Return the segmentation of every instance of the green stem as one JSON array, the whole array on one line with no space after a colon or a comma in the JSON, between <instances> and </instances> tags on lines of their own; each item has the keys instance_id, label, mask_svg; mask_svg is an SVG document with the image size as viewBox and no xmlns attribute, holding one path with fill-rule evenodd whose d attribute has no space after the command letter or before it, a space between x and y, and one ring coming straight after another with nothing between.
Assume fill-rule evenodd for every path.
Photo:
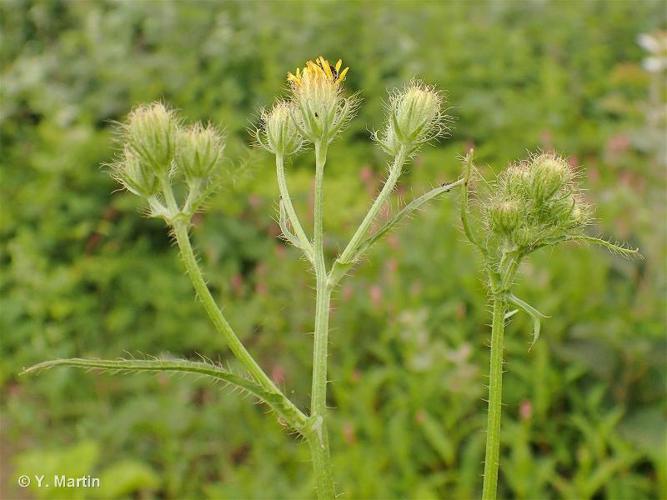
<instances>
[{"instance_id":1,"label":"green stem","mask_svg":"<svg viewBox=\"0 0 667 500\"><path fill-rule=\"evenodd\" d=\"M502 400L503 341L506 307L505 298L500 294L494 294L493 301L493 311L489 381L488 413L484 474L482 500L496 500L499 463L500 435Z\"/></svg>"},{"instance_id":2,"label":"green stem","mask_svg":"<svg viewBox=\"0 0 667 500\"><path fill-rule=\"evenodd\" d=\"M381 191L378 195L365 217L348 244L337 260L340 262L347 263L354 259L355 254L359 246L367 232L371 224L376 217L379 211L393 190L402 172L402 168L407 158L407 151L405 147L401 147L395 157L393 163L390 168L390 173Z\"/></svg>"},{"instance_id":3,"label":"green stem","mask_svg":"<svg viewBox=\"0 0 667 500\"><path fill-rule=\"evenodd\" d=\"M276 154L276 163L277 179L281 198L284 204L285 209L291 225L295 232L301 247L309 260L313 261L312 246L300 222L293 205L287 185L284 167L284 159L283 155Z\"/></svg>"},{"instance_id":4,"label":"green stem","mask_svg":"<svg viewBox=\"0 0 667 500\"><path fill-rule=\"evenodd\" d=\"M196 293L216 330L223 335L231 351L263 389L275 395L279 395L290 408L295 412L301 413L295 405L282 393L249 353L239 339L217 305L208 288L200 270L190 242L187 223L181 220L176 220L173 224L173 230L187 274L190 278ZM295 422L290 422L297 430L302 431L301 426Z\"/></svg>"},{"instance_id":5,"label":"green stem","mask_svg":"<svg viewBox=\"0 0 667 500\"><path fill-rule=\"evenodd\" d=\"M313 244L314 264L316 279L316 309L314 335L312 385L311 394L311 431L308 439L311 449L318 499L334 499L335 493L330 462L330 455L326 416L327 366L328 331L329 309L331 291L327 282L327 271L324 259L323 236L323 182L324 166L326 162L327 146L318 141L315 145L316 164Z\"/></svg>"}]
</instances>

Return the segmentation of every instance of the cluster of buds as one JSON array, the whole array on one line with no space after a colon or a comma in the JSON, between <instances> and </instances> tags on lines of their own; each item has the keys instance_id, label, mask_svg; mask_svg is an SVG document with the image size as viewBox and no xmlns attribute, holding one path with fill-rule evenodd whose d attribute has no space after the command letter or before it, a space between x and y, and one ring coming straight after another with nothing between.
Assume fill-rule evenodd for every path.
<instances>
[{"instance_id":1,"label":"cluster of buds","mask_svg":"<svg viewBox=\"0 0 667 500\"><path fill-rule=\"evenodd\" d=\"M119 142L123 144L123 152L111 166L112 176L129 191L147 201L152 216L161 216L171 222L178 214L190 216L200 207L211 188L221 165L224 148L224 143L220 134L210 125L195 124L186 128L174 112L159 102L133 109L125 123L121 126ZM174 180L184 180L188 192L181 208L176 202L172 186Z\"/></svg>"},{"instance_id":2,"label":"cluster of buds","mask_svg":"<svg viewBox=\"0 0 667 500\"><path fill-rule=\"evenodd\" d=\"M423 144L435 139L443 134L446 130L446 116L442 110L443 97L434 88L417 81L413 81L402 89L390 94L388 106L388 120L382 132L375 132L373 137L388 154L395 155L403 148L408 154L413 153Z\"/></svg>"},{"instance_id":3,"label":"cluster of buds","mask_svg":"<svg viewBox=\"0 0 667 500\"><path fill-rule=\"evenodd\" d=\"M509 167L499 176L497 189L490 201L485 207L486 217L491 233L502 243L505 249L517 250L519 254L526 254L533 250L546 245L559 242L564 238L578 234L590 221L590 209L582 200L574 181L574 175L567 162L554 154L540 154L524 162Z\"/></svg>"}]
</instances>

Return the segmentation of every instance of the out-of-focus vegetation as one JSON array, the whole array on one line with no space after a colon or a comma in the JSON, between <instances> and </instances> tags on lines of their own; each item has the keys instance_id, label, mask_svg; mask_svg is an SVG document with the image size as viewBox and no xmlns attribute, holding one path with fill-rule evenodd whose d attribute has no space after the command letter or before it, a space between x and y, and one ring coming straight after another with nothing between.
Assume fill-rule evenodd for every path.
<instances>
[{"instance_id":1,"label":"out-of-focus vegetation","mask_svg":"<svg viewBox=\"0 0 667 500\"><path fill-rule=\"evenodd\" d=\"M204 380L143 375L114 376L59 369L40 376L18 377L20 368L42 360L72 356L109 357L166 354L234 363L195 300L162 222L139 217L135 200L117 189L99 165L112 160L112 125L138 103L164 98L190 118L224 125L238 181L213 198L209 212L198 219L193 235L212 290L253 353L302 408L308 401L313 300L312 279L305 263L277 237L275 179L270 157L249 148L248 125L284 89L285 73L313 56L342 57L351 70L346 85L365 99L359 117L331 151L326 174L326 244L331 256L344 243L384 177L384 157L369 142L367 129L382 123L385 91L417 76L446 90L454 120L451 138L419 154L394 202L461 174L457 157L473 144L487 174L535 149L558 149L576 162L599 221L590 231L641 247L645 261L626 261L597 249L567 246L538 254L524 267L518 293L548 315L541 339L529 353L530 320L517 314L507 330L501 486L503 498L638 499L667 497L665 434L665 182L655 130L648 130L650 74L642 68L638 34L666 28L664 6L660 1L514 2L76 2L4 0L0 5L0 189L0 319L3 497L63 498L62 490L16 488L18 474L92 474L102 478L101 490L67 491L68 498L123 498L137 492L168 498L302 498L312 495L306 447L265 415L265 409ZM462 239L456 217L456 193L437 201L377 247L335 297L330 362L333 452L336 476L346 498L474 498L480 491L489 319L475 253ZM289 168L289 181L301 209L311 202L312 155L303 153Z\"/></svg>"}]
</instances>

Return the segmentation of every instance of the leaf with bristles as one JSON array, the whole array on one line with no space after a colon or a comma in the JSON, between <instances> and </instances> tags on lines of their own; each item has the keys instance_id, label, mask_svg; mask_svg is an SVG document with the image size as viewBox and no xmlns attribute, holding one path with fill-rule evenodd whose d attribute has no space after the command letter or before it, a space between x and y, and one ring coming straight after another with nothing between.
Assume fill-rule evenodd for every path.
<instances>
[{"instance_id":1,"label":"leaf with bristles","mask_svg":"<svg viewBox=\"0 0 667 500\"><path fill-rule=\"evenodd\" d=\"M599 238L585 235L569 236L566 240L573 241L580 241L601 246L611 252L626 257L641 257L638 247L637 249L628 248L621 245L610 242L601 238Z\"/></svg>"},{"instance_id":2,"label":"leaf with bristles","mask_svg":"<svg viewBox=\"0 0 667 500\"><path fill-rule=\"evenodd\" d=\"M519 312L519 310L518 309L514 309L510 311L509 311L505 314L504 319L507 320L511 318Z\"/></svg>"},{"instance_id":3,"label":"leaf with bristles","mask_svg":"<svg viewBox=\"0 0 667 500\"><path fill-rule=\"evenodd\" d=\"M531 344L529 350L533 347L539 338L541 330L541 319L548 317L526 302L512 294L508 292L507 299L528 314L531 318L533 322L533 339Z\"/></svg>"},{"instance_id":4,"label":"leaf with bristles","mask_svg":"<svg viewBox=\"0 0 667 500\"><path fill-rule=\"evenodd\" d=\"M429 191L413 200L405 206L378 230L359 245L357 252L352 260L354 261L366 251L371 246L401 221L423 206L424 204L441 195L450 191L463 183L464 179L460 179L452 183L444 184Z\"/></svg>"},{"instance_id":5,"label":"leaf with bristles","mask_svg":"<svg viewBox=\"0 0 667 500\"><path fill-rule=\"evenodd\" d=\"M57 367L76 367L86 369L130 373L147 371L152 372L180 372L197 374L217 379L232 385L254 396L268 405L280 416L298 430L302 429L306 422L306 417L288 400L281 394L267 390L254 382L210 363L176 359L126 360L114 360L69 358L67 359L58 359L39 363L23 370L20 375L28 374Z\"/></svg>"}]
</instances>

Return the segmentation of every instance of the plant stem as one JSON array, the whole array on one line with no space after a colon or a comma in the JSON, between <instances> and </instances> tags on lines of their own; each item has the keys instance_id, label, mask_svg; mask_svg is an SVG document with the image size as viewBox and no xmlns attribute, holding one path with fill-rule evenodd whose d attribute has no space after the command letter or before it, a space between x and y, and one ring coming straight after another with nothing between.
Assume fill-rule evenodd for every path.
<instances>
[{"instance_id":1,"label":"plant stem","mask_svg":"<svg viewBox=\"0 0 667 500\"><path fill-rule=\"evenodd\" d=\"M284 405L293 413L304 418L294 419L288 423L301 432L306 417L277 387L270 378L257 363L238 338L217 305L208 288L200 270L190 242L187 223L178 219L173 222L173 230L187 274L190 278L196 293L200 300L206 312L217 331L223 335L231 351L263 389L275 395L280 396Z\"/></svg>"},{"instance_id":2,"label":"plant stem","mask_svg":"<svg viewBox=\"0 0 667 500\"><path fill-rule=\"evenodd\" d=\"M489 381L488 414L484 474L482 500L495 500L496 496L498 476L499 461L502 391L503 349L503 340L505 321L506 303L502 293L494 293L493 300L493 311Z\"/></svg>"},{"instance_id":3,"label":"plant stem","mask_svg":"<svg viewBox=\"0 0 667 500\"><path fill-rule=\"evenodd\" d=\"M393 163L390 168L390 173L383 187L365 217L348 244L339 257L338 261L347 263L353 258L358 247L374 219L394 188L402 172L402 167L406 160L407 154L405 147L401 147L395 157Z\"/></svg>"},{"instance_id":4,"label":"plant stem","mask_svg":"<svg viewBox=\"0 0 667 500\"><path fill-rule=\"evenodd\" d=\"M293 205L286 182L284 167L284 155L276 154L276 163L277 179L281 198L284 204L287 215L301 246L308 259L312 261L312 247L300 222Z\"/></svg>"},{"instance_id":5,"label":"plant stem","mask_svg":"<svg viewBox=\"0 0 667 500\"><path fill-rule=\"evenodd\" d=\"M327 145L317 141L315 145L316 164L313 244L314 264L316 279L316 309L314 335L312 385L311 394L311 422L312 427L309 439L312 456L318 499L334 499L335 493L331 468L326 413L327 374L328 325L331 290L328 285L326 265L324 260L323 237L323 182L324 166L326 162Z\"/></svg>"}]
</instances>

